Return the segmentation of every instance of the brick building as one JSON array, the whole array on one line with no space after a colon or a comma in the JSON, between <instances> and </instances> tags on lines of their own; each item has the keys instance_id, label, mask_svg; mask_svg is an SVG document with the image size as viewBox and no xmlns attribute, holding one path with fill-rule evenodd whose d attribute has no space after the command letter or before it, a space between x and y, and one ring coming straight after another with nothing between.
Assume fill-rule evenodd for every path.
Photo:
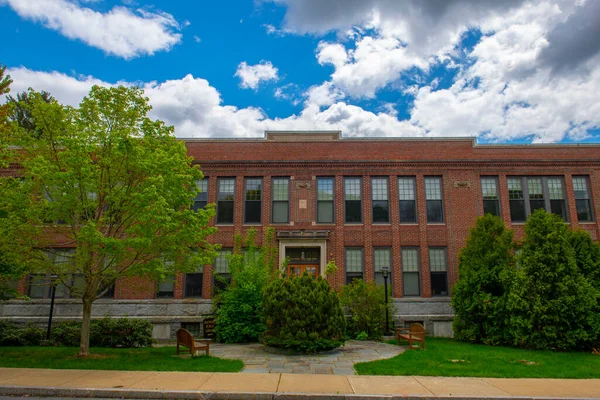
<instances>
[{"instance_id":1,"label":"brick building","mask_svg":"<svg viewBox=\"0 0 600 400\"><path fill-rule=\"evenodd\" d=\"M402 138L342 138L340 132L268 132L262 139L186 139L188 152L200 166L206 177L199 185L202 191L197 197L194 207L216 202L217 215L213 223L220 228L213 241L223 245L222 256L195 274L180 275L171 281L157 283L138 278L128 278L118 281L113 293L95 303L95 315L125 315L148 318L154 321L156 337L168 337L182 323L192 331L198 329L202 318L211 312L211 297L217 283L215 273L227 279L228 269L225 255L233 246L233 235L254 227L260 232L269 225L276 229L280 260L289 257L288 273L322 274L328 261L335 260L339 270L329 282L337 288L357 277L383 283L382 270L389 268L395 322L422 321L436 335L451 335L452 311L449 298L452 285L458 277L457 259L476 217L486 212L497 214L520 236L525 218L538 207L560 214L570 226L584 228L597 240L599 227L596 217L600 209L600 145L479 145L471 138L410 139ZM0 315L23 321L43 320L48 308L47 291L37 290L34 294L24 281L20 289L35 299L28 302L13 300L0 306ZM73 319L80 312L78 301L65 297L57 300L56 319Z\"/></svg>"}]
</instances>

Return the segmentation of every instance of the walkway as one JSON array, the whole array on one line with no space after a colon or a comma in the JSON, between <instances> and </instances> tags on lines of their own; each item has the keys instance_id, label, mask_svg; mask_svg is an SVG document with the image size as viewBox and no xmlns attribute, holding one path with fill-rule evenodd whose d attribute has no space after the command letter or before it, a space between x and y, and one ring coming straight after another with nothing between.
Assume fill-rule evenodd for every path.
<instances>
[{"instance_id":1,"label":"walkway","mask_svg":"<svg viewBox=\"0 0 600 400\"><path fill-rule=\"evenodd\" d=\"M308 374L351 375L355 374L353 367L354 363L390 358L402 353L406 347L371 341L359 341L351 340L341 347L326 354L312 355L285 355L266 352L262 344L211 344L210 352L212 356L233 359L241 359L245 365L242 373L279 373Z\"/></svg>"},{"instance_id":2,"label":"walkway","mask_svg":"<svg viewBox=\"0 0 600 400\"><path fill-rule=\"evenodd\" d=\"M390 398L416 399L457 396L463 399L531 397L536 398L544 397L556 399L565 398L600 398L600 379L580 380L556 379L508 379L417 377L361 376L310 375L292 374L253 374L174 372L111 371L77 370L19 369L0 368L0 395L115 398L131 398L227 399L308 399L323 398L339 400L371 395L377 398Z\"/></svg>"}]
</instances>

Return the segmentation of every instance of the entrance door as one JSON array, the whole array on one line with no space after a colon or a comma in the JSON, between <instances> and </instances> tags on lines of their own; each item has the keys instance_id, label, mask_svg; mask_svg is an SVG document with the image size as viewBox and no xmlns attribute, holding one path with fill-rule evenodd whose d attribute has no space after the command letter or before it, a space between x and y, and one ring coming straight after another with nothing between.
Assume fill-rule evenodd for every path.
<instances>
[{"instance_id":1,"label":"entrance door","mask_svg":"<svg viewBox=\"0 0 600 400\"><path fill-rule=\"evenodd\" d=\"M292 264L288 266L288 276L292 277L293 276L301 276L305 272L314 277L316 277L319 273L319 264Z\"/></svg>"}]
</instances>

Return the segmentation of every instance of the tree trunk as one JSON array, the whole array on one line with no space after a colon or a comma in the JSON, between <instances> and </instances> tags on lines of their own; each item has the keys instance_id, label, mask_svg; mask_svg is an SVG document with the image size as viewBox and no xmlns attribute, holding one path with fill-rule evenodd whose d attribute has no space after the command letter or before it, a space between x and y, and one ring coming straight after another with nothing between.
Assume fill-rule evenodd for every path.
<instances>
[{"instance_id":1,"label":"tree trunk","mask_svg":"<svg viewBox=\"0 0 600 400\"><path fill-rule=\"evenodd\" d=\"M83 303L83 318L81 331L80 348L79 357L87 357L89 354L90 330L90 325L92 305L92 301L86 298L82 299Z\"/></svg>"}]
</instances>

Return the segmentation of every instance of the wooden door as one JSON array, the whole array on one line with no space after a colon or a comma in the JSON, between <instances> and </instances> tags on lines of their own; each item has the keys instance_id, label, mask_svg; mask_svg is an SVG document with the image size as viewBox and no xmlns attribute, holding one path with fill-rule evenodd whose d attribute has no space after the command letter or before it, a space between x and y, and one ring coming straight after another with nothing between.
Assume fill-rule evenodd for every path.
<instances>
[{"instance_id":1,"label":"wooden door","mask_svg":"<svg viewBox=\"0 0 600 400\"><path fill-rule=\"evenodd\" d=\"M305 272L314 277L316 277L319 273L319 264L292 264L288 266L288 276L301 276Z\"/></svg>"}]
</instances>

